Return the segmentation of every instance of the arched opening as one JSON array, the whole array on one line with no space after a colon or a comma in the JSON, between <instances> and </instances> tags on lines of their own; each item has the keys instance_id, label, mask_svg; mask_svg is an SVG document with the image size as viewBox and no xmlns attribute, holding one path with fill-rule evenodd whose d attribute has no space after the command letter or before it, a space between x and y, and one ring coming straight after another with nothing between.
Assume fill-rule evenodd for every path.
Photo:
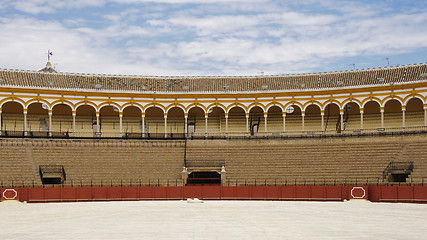
<instances>
[{"instance_id":1,"label":"arched opening","mask_svg":"<svg viewBox=\"0 0 427 240\"><path fill-rule=\"evenodd\" d=\"M249 131L251 136L255 136L259 134L257 133L263 133L265 132L264 117L264 112L262 108L258 106L254 106L256 107L251 108L249 112Z\"/></svg>"},{"instance_id":2,"label":"arched opening","mask_svg":"<svg viewBox=\"0 0 427 240\"><path fill-rule=\"evenodd\" d=\"M209 135L220 135L221 132L225 133L225 113L223 109L219 107L211 107L208 111L208 131Z\"/></svg>"},{"instance_id":3,"label":"arched opening","mask_svg":"<svg viewBox=\"0 0 427 240\"><path fill-rule=\"evenodd\" d=\"M267 122L267 131L271 133L273 134L271 135L280 135L281 132L283 132L283 112L281 108L277 106L273 106L268 109Z\"/></svg>"},{"instance_id":4,"label":"arched opening","mask_svg":"<svg viewBox=\"0 0 427 240\"><path fill-rule=\"evenodd\" d=\"M206 129L205 128L205 114L204 110L200 107L193 107L189 110L188 115L188 134L189 136L198 135L204 135Z\"/></svg>"},{"instance_id":5,"label":"arched opening","mask_svg":"<svg viewBox=\"0 0 427 240\"><path fill-rule=\"evenodd\" d=\"M354 102L349 102L345 104L344 109L344 120L343 118L344 127L343 129L347 131L353 131L360 132L361 125L360 114L360 109L358 104Z\"/></svg>"},{"instance_id":6,"label":"arched opening","mask_svg":"<svg viewBox=\"0 0 427 240\"><path fill-rule=\"evenodd\" d=\"M102 134L103 137L120 137L120 131L119 112L119 108L115 106L103 106L100 110L100 130Z\"/></svg>"},{"instance_id":7,"label":"arched opening","mask_svg":"<svg viewBox=\"0 0 427 240\"><path fill-rule=\"evenodd\" d=\"M133 106L129 106L124 109L123 110L123 120L122 118L123 126L123 132L124 136L126 136L130 134L136 134L141 137L142 129L142 125L141 110L137 107Z\"/></svg>"},{"instance_id":8,"label":"arched opening","mask_svg":"<svg viewBox=\"0 0 427 240\"><path fill-rule=\"evenodd\" d=\"M20 104L16 102L6 102L2 107L2 113L1 122L2 126L1 129L6 132L2 132L3 135L22 135L24 130L24 121L23 106Z\"/></svg>"},{"instance_id":9,"label":"arched opening","mask_svg":"<svg viewBox=\"0 0 427 240\"><path fill-rule=\"evenodd\" d=\"M65 104L58 104L53 107L52 112L52 132L57 132L61 133L64 132L70 134L68 133L72 132L73 127L72 124L72 111L71 107Z\"/></svg>"},{"instance_id":10,"label":"arched opening","mask_svg":"<svg viewBox=\"0 0 427 240\"><path fill-rule=\"evenodd\" d=\"M172 107L174 108L169 109L167 117L167 129L168 133L175 134L177 137L177 134L181 135L182 138L185 131L185 123L184 112L181 108L177 107Z\"/></svg>"},{"instance_id":11,"label":"arched opening","mask_svg":"<svg viewBox=\"0 0 427 240\"><path fill-rule=\"evenodd\" d=\"M307 133L312 133L319 132L322 130L321 121L321 112L320 107L314 104L308 105L305 111L305 131L307 131Z\"/></svg>"},{"instance_id":12,"label":"arched opening","mask_svg":"<svg viewBox=\"0 0 427 240\"><path fill-rule=\"evenodd\" d=\"M90 105L80 105L76 110L76 136L79 137L91 137L95 136L95 132L98 130L96 128L97 124L96 111L94 107Z\"/></svg>"},{"instance_id":13,"label":"arched opening","mask_svg":"<svg viewBox=\"0 0 427 240\"><path fill-rule=\"evenodd\" d=\"M384 128L402 128L402 112L401 103L397 100L390 100L386 102L384 109Z\"/></svg>"},{"instance_id":14,"label":"arched opening","mask_svg":"<svg viewBox=\"0 0 427 240\"><path fill-rule=\"evenodd\" d=\"M381 127L381 121L380 106L377 102L373 101L368 101L364 106L364 112L363 121L364 131L377 131L377 129Z\"/></svg>"},{"instance_id":15,"label":"arched opening","mask_svg":"<svg viewBox=\"0 0 427 240\"><path fill-rule=\"evenodd\" d=\"M413 127L424 126L424 117L423 102L418 98L412 98L407 102L406 107L406 111L405 116L406 120L405 123L406 127Z\"/></svg>"},{"instance_id":16,"label":"arched opening","mask_svg":"<svg viewBox=\"0 0 427 240\"><path fill-rule=\"evenodd\" d=\"M149 136L152 137L158 136L159 137L163 137L165 133L164 124L164 112L161 108L157 107L149 107L145 112L145 123L146 133L149 133Z\"/></svg>"},{"instance_id":17,"label":"arched opening","mask_svg":"<svg viewBox=\"0 0 427 240\"><path fill-rule=\"evenodd\" d=\"M285 112L286 112L286 116L285 129L287 134L301 134L302 128L302 117L301 108L297 105L291 105L286 107Z\"/></svg>"},{"instance_id":18,"label":"arched opening","mask_svg":"<svg viewBox=\"0 0 427 240\"><path fill-rule=\"evenodd\" d=\"M231 108L228 113L228 131L229 135L239 135L241 136L246 134L246 115L244 109L238 106L234 106L236 107Z\"/></svg>"},{"instance_id":19,"label":"arched opening","mask_svg":"<svg viewBox=\"0 0 427 240\"><path fill-rule=\"evenodd\" d=\"M196 171L190 173L187 180L187 185L220 185L221 183L221 174L215 171Z\"/></svg>"},{"instance_id":20,"label":"arched opening","mask_svg":"<svg viewBox=\"0 0 427 240\"><path fill-rule=\"evenodd\" d=\"M338 105L334 103L330 103L326 106L324 114L324 126L325 132L330 132L328 133L337 132L341 132L341 127L340 122L341 124L340 114L340 110Z\"/></svg>"},{"instance_id":21,"label":"arched opening","mask_svg":"<svg viewBox=\"0 0 427 240\"><path fill-rule=\"evenodd\" d=\"M46 104L38 103L32 103L28 106L27 111L27 131L29 131L31 136L32 135L40 135L47 136L46 134L48 133L49 129L49 124L48 107Z\"/></svg>"}]
</instances>

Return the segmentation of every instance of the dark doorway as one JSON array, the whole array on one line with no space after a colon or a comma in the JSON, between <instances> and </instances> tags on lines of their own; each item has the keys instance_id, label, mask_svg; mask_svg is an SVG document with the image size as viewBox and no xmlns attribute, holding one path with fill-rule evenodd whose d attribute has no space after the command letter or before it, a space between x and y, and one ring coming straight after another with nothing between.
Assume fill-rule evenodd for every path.
<instances>
[{"instance_id":1,"label":"dark doorway","mask_svg":"<svg viewBox=\"0 0 427 240\"><path fill-rule=\"evenodd\" d=\"M192 172L189 176L187 180L187 185L220 185L221 183L221 175L217 172Z\"/></svg>"},{"instance_id":2,"label":"dark doorway","mask_svg":"<svg viewBox=\"0 0 427 240\"><path fill-rule=\"evenodd\" d=\"M391 182L406 182L406 180L409 174L391 174L390 177Z\"/></svg>"}]
</instances>

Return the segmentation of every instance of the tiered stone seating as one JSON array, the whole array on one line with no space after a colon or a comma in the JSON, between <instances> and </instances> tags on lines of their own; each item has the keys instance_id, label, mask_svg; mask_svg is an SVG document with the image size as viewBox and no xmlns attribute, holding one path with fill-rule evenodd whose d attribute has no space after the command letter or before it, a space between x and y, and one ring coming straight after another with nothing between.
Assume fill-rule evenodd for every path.
<instances>
[{"instance_id":1,"label":"tiered stone seating","mask_svg":"<svg viewBox=\"0 0 427 240\"><path fill-rule=\"evenodd\" d=\"M181 184L181 173L183 165L184 141L136 141L102 140L98 141L90 140L17 140L4 139L0 142L2 146L0 166L0 183L2 180L4 186L10 186L12 180L17 184L23 181L26 185L41 184L38 169L38 165L63 165L66 173L66 185L101 185L126 185L154 185Z\"/></svg>"},{"instance_id":2,"label":"tiered stone seating","mask_svg":"<svg viewBox=\"0 0 427 240\"><path fill-rule=\"evenodd\" d=\"M32 149L22 145L22 140L9 139L7 140L1 139L0 142L1 151L0 152L0 186L25 186L40 185L41 183L40 177L37 176L38 170L38 166L36 166L32 157Z\"/></svg>"},{"instance_id":3,"label":"tiered stone seating","mask_svg":"<svg viewBox=\"0 0 427 240\"><path fill-rule=\"evenodd\" d=\"M189 141L187 155L189 159L225 159L228 183L241 185L248 184L263 184L267 181L267 184L315 184L345 184L367 183L372 184L383 183L382 175L383 171L390 161L401 161L408 152L403 152L404 146L412 143L411 135L402 137L374 137L316 140L274 140L206 141ZM421 176L427 176L425 170L418 170ZM415 141L424 141L427 136L421 136L422 140ZM426 162L422 158L420 161Z\"/></svg>"}]
</instances>

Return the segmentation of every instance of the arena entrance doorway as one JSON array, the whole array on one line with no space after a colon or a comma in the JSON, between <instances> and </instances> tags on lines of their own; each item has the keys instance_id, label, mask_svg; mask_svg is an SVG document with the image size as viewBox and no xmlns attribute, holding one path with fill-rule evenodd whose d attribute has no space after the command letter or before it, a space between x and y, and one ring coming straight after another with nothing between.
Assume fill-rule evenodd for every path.
<instances>
[{"instance_id":1,"label":"arena entrance doorway","mask_svg":"<svg viewBox=\"0 0 427 240\"><path fill-rule=\"evenodd\" d=\"M218 185L218 187L221 183L221 174L215 171L198 171L196 172L191 172L188 176L187 182L187 186L202 185Z\"/></svg>"}]
</instances>

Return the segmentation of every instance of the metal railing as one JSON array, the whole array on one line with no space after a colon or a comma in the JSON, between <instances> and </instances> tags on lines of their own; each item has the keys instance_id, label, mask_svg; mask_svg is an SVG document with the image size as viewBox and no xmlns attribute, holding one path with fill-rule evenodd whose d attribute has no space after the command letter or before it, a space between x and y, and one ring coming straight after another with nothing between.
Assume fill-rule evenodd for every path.
<instances>
[{"instance_id":1,"label":"metal railing","mask_svg":"<svg viewBox=\"0 0 427 240\"><path fill-rule=\"evenodd\" d=\"M406 182L391 182L385 181L382 177L374 178L320 178L309 178L265 179L228 179L220 185L223 186L352 186L356 185L379 186L424 186L426 182L424 177L416 178L408 178ZM38 180L0 180L0 188L47 187L107 187L130 186L186 186L182 179L116 179L112 180L104 179L67 179L66 181L60 184L43 184Z\"/></svg>"},{"instance_id":2,"label":"metal railing","mask_svg":"<svg viewBox=\"0 0 427 240\"><path fill-rule=\"evenodd\" d=\"M322 131L297 131L275 132L259 132L255 135L245 132L210 132L206 133L202 132L198 132L189 134L181 133L153 133L131 132L126 132L121 134L118 132L95 132L91 131L87 132L74 132L40 131L16 131L6 130L0 131L0 137L54 138L110 138L133 139L207 139L239 139L266 138L270 139L281 138L312 138L335 137L360 136L398 135L422 133L427 133L427 126L414 126L416 127L396 128L381 128L359 129L350 129L344 130L338 133L334 130Z\"/></svg>"}]
</instances>

